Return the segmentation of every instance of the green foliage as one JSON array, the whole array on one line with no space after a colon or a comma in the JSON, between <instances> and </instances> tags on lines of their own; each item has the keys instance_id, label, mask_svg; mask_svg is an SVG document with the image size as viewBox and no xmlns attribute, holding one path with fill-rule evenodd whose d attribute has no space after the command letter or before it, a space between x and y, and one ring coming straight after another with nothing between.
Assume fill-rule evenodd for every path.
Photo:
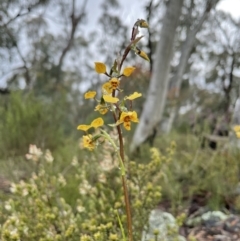
<instances>
[{"instance_id":1,"label":"green foliage","mask_svg":"<svg viewBox=\"0 0 240 241\"><path fill-rule=\"evenodd\" d=\"M76 217L74 215L73 209L67 204L63 198L57 196L61 187L65 185L65 179L61 174L53 175L47 174L43 166L43 163L40 163L38 173L33 173L31 178L26 182L22 181L16 185L12 185L11 189L13 194L11 198L5 203L5 210L2 210L1 217L6 219L1 228L1 239L4 240L62 240L78 240L77 238L73 239L73 235L76 233L77 227ZM46 163L44 167L51 170L51 163Z\"/></svg>"},{"instance_id":2,"label":"green foliage","mask_svg":"<svg viewBox=\"0 0 240 241\"><path fill-rule=\"evenodd\" d=\"M1 97L4 104L0 106L0 134L1 138L0 143L0 147L1 157L8 156L8 157L22 155L26 152L26 148L32 143L33 143L41 147L47 146L53 150L54 150L60 145L63 138L63 133L60 125L62 116L55 108L56 103L49 104L35 97L31 94L25 94L18 92L12 92L10 96L6 97Z\"/></svg>"},{"instance_id":3,"label":"green foliage","mask_svg":"<svg viewBox=\"0 0 240 241\"><path fill-rule=\"evenodd\" d=\"M158 145L164 153L173 138L176 142L176 149L171 162L163 168L164 177L161 183L163 199L167 200L171 203L172 209L171 211L176 214L188 205L194 195L205 193L206 197L206 205L213 210L218 210L224 208L224 201L230 199L231 199L233 203L237 202L238 198L236 191L239 179L238 174L240 170L240 166L239 162L240 152L231 150L226 143L222 144L218 144L218 149L215 151L207 148L203 149L200 146L200 138L186 133L179 134L175 132L168 136L162 137L156 141L156 145Z\"/></svg>"},{"instance_id":4,"label":"green foliage","mask_svg":"<svg viewBox=\"0 0 240 241\"><path fill-rule=\"evenodd\" d=\"M126 227L126 218L117 158L116 153L106 141L100 148L90 153L82 149L75 151L78 147L66 142L66 146L54 155L55 159L52 163L46 156L47 151L40 155L39 160L27 162L35 171L30 177L11 186L12 193L2 201L0 211L0 225L1 240L77 240L121 240L121 232L117 217L118 213L123 226ZM214 152L207 149L199 149L199 142L194 136L173 133L170 137L163 136L157 142L161 152L157 148L153 148L144 153L144 157L134 157L134 161L127 161L127 168L129 172L128 182L130 190L133 224L134 240L139 240L144 226L147 222L149 212L159 204L161 199L168 200L172 207L171 211L177 215L185 208L193 195L204 191L210 194L207 204L212 210L221 208L224 198L231 198L238 183L239 163L239 153L233 153L220 150ZM234 200L236 209L240 205L238 196ZM176 139L177 145L170 140ZM116 138L116 134L111 133L112 136Z\"/></svg>"},{"instance_id":5,"label":"green foliage","mask_svg":"<svg viewBox=\"0 0 240 241\"><path fill-rule=\"evenodd\" d=\"M57 171L53 166L58 164L58 160L52 161L51 155L49 151L42 153L39 149L29 157L37 168L28 180L13 184L11 188L12 193L7 201L0 207L1 227L0 225L1 240L5 241L10 240L80 240L85 240L86 237L89 240L117 240L121 239L121 232L117 218L118 214L124 228L125 227L126 219L122 189L121 178L119 174L118 162L114 152L109 144L105 143L102 151L97 153L81 152L81 159L75 156L71 162L65 162L65 169L61 172ZM170 157L164 157L154 147L151 151L151 161L147 164L141 164L134 162L130 162L128 167L130 175L129 185L130 189L132 206L134 235L136 240L140 239L142 230L147 221L149 212L154 208L159 201L161 196L161 188L159 184L162 166L166 164L164 160L169 160ZM67 196L71 195L69 188L72 190L72 195L75 196L75 203L71 206L66 202Z\"/></svg>"}]
</instances>

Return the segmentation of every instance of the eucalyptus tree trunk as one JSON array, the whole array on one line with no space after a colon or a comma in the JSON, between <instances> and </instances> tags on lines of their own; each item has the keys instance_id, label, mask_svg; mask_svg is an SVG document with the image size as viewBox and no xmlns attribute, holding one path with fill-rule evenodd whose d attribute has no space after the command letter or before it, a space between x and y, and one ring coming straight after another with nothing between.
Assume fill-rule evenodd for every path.
<instances>
[{"instance_id":1,"label":"eucalyptus tree trunk","mask_svg":"<svg viewBox=\"0 0 240 241\"><path fill-rule=\"evenodd\" d=\"M232 120L232 124L235 125L240 125L240 97L238 97L237 101L236 101L234 110Z\"/></svg>"},{"instance_id":2,"label":"eucalyptus tree trunk","mask_svg":"<svg viewBox=\"0 0 240 241\"><path fill-rule=\"evenodd\" d=\"M160 122L163 112L165 105L166 98L168 89L169 76L170 70L170 65L173 54L174 42L175 36L175 32L178 25L178 21L181 13L181 9L183 4L183 0L169 0L167 3L167 7L164 19L163 18L162 28L160 32L160 38L158 43L156 52L156 56L153 67L153 72L149 88L147 97L140 120L140 122L137 126L131 145L130 149L133 151L150 136L156 127Z\"/></svg>"},{"instance_id":3,"label":"eucalyptus tree trunk","mask_svg":"<svg viewBox=\"0 0 240 241\"><path fill-rule=\"evenodd\" d=\"M201 29L204 22L207 18L208 17L210 12L216 5L219 1L220 0L207 0L206 3L206 7L204 11L200 17L199 18L196 24L192 24L188 26L186 39L183 44L181 49L181 53L178 66L176 72L173 77L171 81L173 84L172 83L172 87L174 90L174 94L173 98L175 99L175 104L170 110L169 118L165 132L168 133L171 129L179 108L177 99L179 98L180 92L181 87L184 73L185 73L188 62L188 60L190 56L196 40L196 35L200 30Z\"/></svg>"}]
</instances>

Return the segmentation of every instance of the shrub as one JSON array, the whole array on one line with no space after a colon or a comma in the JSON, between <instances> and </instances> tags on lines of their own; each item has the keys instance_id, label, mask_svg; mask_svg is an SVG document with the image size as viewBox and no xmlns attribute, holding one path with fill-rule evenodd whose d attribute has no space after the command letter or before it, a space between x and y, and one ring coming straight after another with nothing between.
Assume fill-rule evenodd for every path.
<instances>
[{"instance_id":1,"label":"shrub","mask_svg":"<svg viewBox=\"0 0 240 241\"><path fill-rule=\"evenodd\" d=\"M41 147L47 147L53 150L58 147L63 139L63 130L57 125L55 124L61 122L61 114L56 111L55 104L46 103L42 100L34 96L30 93L26 94L19 92L13 92L5 99L1 99L4 103L0 108L0 137L1 135L0 146L1 158L6 157L12 157L22 155L27 151L26 147L32 142Z\"/></svg>"},{"instance_id":2,"label":"shrub","mask_svg":"<svg viewBox=\"0 0 240 241\"><path fill-rule=\"evenodd\" d=\"M19 182L11 186L11 194L8 200L4 202L0 209L1 225L0 232L2 241L23 240L66 240L121 240L122 233L120 224L126 226L126 219L121 179L119 175L119 165L116 159L115 152L109 144L105 142L102 152L96 157L95 153L88 154L85 160L79 160L75 156L71 163L66 163L68 172L55 174L54 171L54 166L57 162L51 155L50 151L43 152L34 146L31 147L27 158L33 162L37 167L36 171L29 180ZM162 177L162 167L168 163L171 159L171 155L165 156L161 155L156 148L151 148L151 161L145 165L130 161L128 166L129 172L129 184L132 208L133 220L133 228L134 240L140 240L143 226L147 223L149 212L159 203L161 196L161 192L160 181ZM77 195L74 206L70 206L62 195L64 189L68 189L68 180L70 176L80 186L73 191Z\"/></svg>"}]
</instances>

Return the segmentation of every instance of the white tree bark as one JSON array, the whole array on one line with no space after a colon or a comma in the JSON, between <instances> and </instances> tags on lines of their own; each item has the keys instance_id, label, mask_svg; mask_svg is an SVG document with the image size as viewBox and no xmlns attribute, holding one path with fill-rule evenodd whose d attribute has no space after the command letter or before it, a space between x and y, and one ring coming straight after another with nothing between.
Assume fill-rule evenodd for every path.
<instances>
[{"instance_id":1,"label":"white tree bark","mask_svg":"<svg viewBox=\"0 0 240 241\"><path fill-rule=\"evenodd\" d=\"M232 120L232 124L235 125L240 125L240 97L238 97L237 101L236 101L234 110Z\"/></svg>"},{"instance_id":2,"label":"white tree bark","mask_svg":"<svg viewBox=\"0 0 240 241\"><path fill-rule=\"evenodd\" d=\"M182 83L183 76L186 70L187 64L193 47L196 40L196 35L200 30L204 22L207 18L211 9L215 8L216 4L217 4L218 0L215 0L210 3L212 4L207 4L206 8L199 20L195 26L188 26L188 29L186 39L183 44L181 49L181 53L177 70L172 80L173 84L174 92L174 98L177 99L179 98L180 91ZM170 117L167 125L168 127L166 131L168 134L172 128L173 123L177 114L178 108L177 104L171 108L170 113ZM177 103L177 101L174 102Z\"/></svg>"},{"instance_id":3,"label":"white tree bark","mask_svg":"<svg viewBox=\"0 0 240 241\"><path fill-rule=\"evenodd\" d=\"M160 32L160 40L159 40L156 52L156 58L154 62L152 78L151 79L147 97L140 120L134 135L130 148L131 151L134 151L141 143L145 141L148 136L150 136L153 130L160 122L165 105L166 98L168 87L170 68L170 63L172 58L174 45L175 33L176 29L178 25L178 21L181 13L181 9L183 4L183 0L169 0L168 3L164 19L162 24L162 28Z\"/></svg>"}]
</instances>

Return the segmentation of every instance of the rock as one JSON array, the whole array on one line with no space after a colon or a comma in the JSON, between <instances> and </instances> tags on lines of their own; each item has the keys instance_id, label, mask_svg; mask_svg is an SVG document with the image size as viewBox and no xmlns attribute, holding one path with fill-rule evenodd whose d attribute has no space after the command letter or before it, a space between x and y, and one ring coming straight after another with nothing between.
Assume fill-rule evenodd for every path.
<instances>
[{"instance_id":1,"label":"rock","mask_svg":"<svg viewBox=\"0 0 240 241\"><path fill-rule=\"evenodd\" d=\"M146 225L142 234L142 238L141 241L149 241L151 240L156 241L154 240L163 241L186 241L186 239L182 236L178 234L179 228L175 219L172 214L165 212L162 211L158 209L156 209L151 211L149 218L149 223L147 227ZM157 240L156 238L157 235Z\"/></svg>"},{"instance_id":2,"label":"rock","mask_svg":"<svg viewBox=\"0 0 240 241\"><path fill-rule=\"evenodd\" d=\"M219 221L223 221L227 219L228 217L227 215L220 211L209 211L202 214L199 216L190 217L187 221L186 224L188 226L197 226L201 225L208 226L213 226L219 222Z\"/></svg>"},{"instance_id":3,"label":"rock","mask_svg":"<svg viewBox=\"0 0 240 241\"><path fill-rule=\"evenodd\" d=\"M188 230L188 235L187 235L189 240L206 241L239 241L240 227L240 218L236 215L231 215L226 217L222 212L214 212L214 219L216 219L216 221L206 225L200 225L195 227ZM205 216L207 220L211 220L213 212L207 212L209 213ZM218 218L219 220L218 222L217 220Z\"/></svg>"}]
</instances>

